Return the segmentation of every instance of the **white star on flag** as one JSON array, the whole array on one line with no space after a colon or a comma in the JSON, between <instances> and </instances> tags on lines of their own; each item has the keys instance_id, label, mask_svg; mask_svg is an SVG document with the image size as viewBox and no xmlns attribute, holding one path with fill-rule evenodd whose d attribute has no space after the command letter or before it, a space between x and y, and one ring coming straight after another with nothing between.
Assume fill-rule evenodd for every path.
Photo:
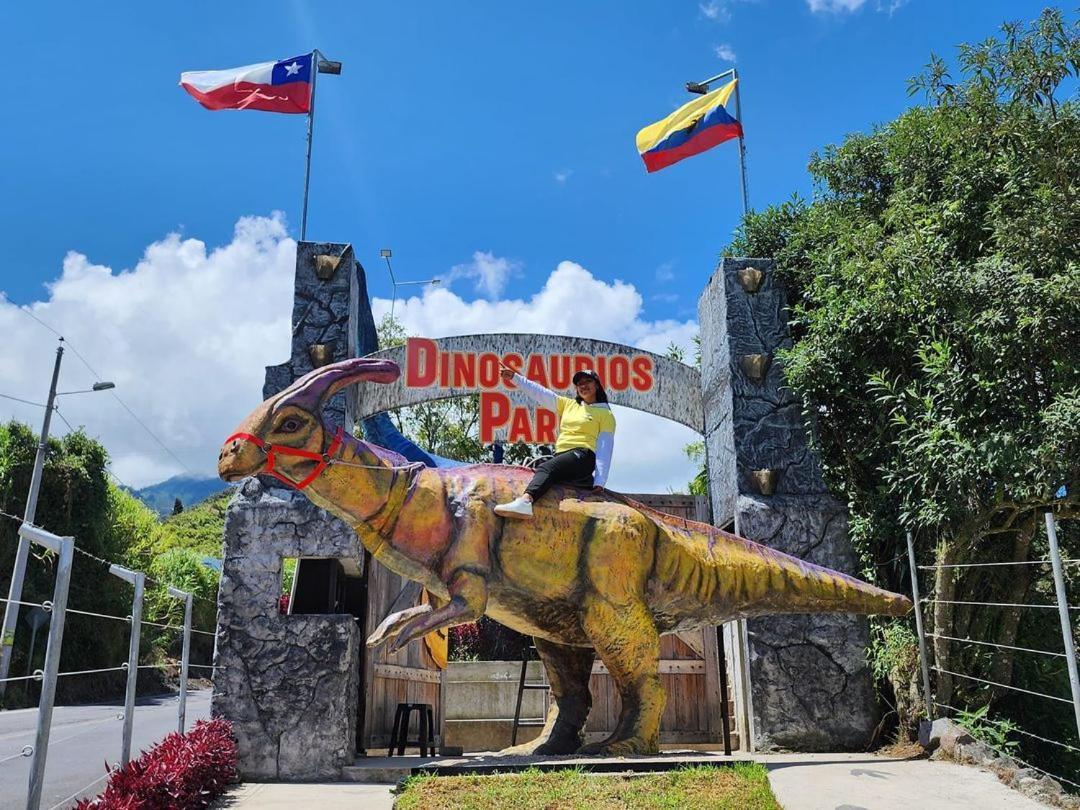
<instances>
[{"instance_id":1,"label":"white star on flag","mask_svg":"<svg viewBox=\"0 0 1080 810\"><path fill-rule=\"evenodd\" d=\"M287 77L298 73L300 69L300 65L295 61L291 64L285 66Z\"/></svg>"}]
</instances>

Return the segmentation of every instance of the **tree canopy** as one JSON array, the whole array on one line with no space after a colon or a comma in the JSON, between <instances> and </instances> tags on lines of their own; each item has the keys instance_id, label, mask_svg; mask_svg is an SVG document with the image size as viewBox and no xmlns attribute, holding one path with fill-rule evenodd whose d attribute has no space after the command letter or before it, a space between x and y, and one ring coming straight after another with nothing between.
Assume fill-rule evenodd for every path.
<instances>
[{"instance_id":1,"label":"tree canopy","mask_svg":"<svg viewBox=\"0 0 1080 810\"><path fill-rule=\"evenodd\" d=\"M1051 508L1061 517L1075 516L1080 505L1080 114L1076 87L1080 61L1080 25L1050 8L1030 24L1007 23L998 36L960 47L954 67L936 55L908 88L925 101L866 134L856 133L812 156L809 166L815 189L812 200L794 199L748 216L727 254L774 257L789 286L795 346L783 356L787 382L806 405L807 421L814 426L827 480L850 504L854 537L873 578L910 593L904 550L904 531L916 532L921 562L952 564L981 560L1028 561L1039 544L1040 510ZM960 574L953 568L936 568L932 588L940 601L1026 602L1036 586L1028 566L997 573ZM937 603L932 616L936 634L1012 642L1022 621L1017 611L978 610ZM964 665L1007 685L1014 676L1014 657L1008 652ZM934 645L935 660L944 669L961 653L940 639ZM939 672L937 695L948 704L955 683Z\"/></svg>"}]
</instances>

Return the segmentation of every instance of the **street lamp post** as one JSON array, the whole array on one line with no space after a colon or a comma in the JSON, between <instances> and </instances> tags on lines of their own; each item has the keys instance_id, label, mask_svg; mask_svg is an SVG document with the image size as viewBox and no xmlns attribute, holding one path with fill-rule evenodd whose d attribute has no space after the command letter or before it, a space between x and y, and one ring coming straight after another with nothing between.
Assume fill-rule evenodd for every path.
<instances>
[{"instance_id":1,"label":"street lamp post","mask_svg":"<svg viewBox=\"0 0 1080 810\"><path fill-rule=\"evenodd\" d=\"M15 563L9 588L8 600L5 604L3 624L0 630L0 700L5 695L16 626L31 542L20 534ZM25 524L34 524L43 471L43 467L52 415L56 397L65 394L81 393L85 391L57 392L56 390L64 348L61 336L56 356L44 417L23 518ZM95 382L89 392L106 390L116 387L112 382Z\"/></svg>"},{"instance_id":2,"label":"street lamp post","mask_svg":"<svg viewBox=\"0 0 1080 810\"><path fill-rule=\"evenodd\" d=\"M441 280L437 277L425 280L397 282L393 273L390 260L392 256L392 249L380 249L380 257L385 259L390 276L393 289L391 310L389 315L392 323L394 319L394 310L396 302L396 295L397 287L401 286L430 284L435 285L439 284Z\"/></svg>"}]
</instances>

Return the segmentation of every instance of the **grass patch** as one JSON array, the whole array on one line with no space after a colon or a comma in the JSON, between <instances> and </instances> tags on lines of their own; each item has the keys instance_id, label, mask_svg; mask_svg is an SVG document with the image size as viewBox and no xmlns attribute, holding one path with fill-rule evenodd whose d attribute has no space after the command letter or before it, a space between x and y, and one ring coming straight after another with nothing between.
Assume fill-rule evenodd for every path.
<instances>
[{"instance_id":1,"label":"grass patch","mask_svg":"<svg viewBox=\"0 0 1080 810\"><path fill-rule=\"evenodd\" d=\"M531 769L518 773L481 776L418 776L407 779L394 805L395 810L497 810L502 807L517 810L577 810L581 808L715 808L719 810L782 810L769 788L766 769L760 763L737 763L732 767L697 766L666 772L635 775L590 774L580 770L545 772Z\"/></svg>"}]
</instances>

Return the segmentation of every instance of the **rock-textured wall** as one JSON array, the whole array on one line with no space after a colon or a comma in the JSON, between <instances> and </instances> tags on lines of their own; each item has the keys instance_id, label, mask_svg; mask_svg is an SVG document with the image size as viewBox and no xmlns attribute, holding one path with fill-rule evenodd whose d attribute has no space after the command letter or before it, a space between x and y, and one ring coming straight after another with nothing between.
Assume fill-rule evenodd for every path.
<instances>
[{"instance_id":1,"label":"rock-textured wall","mask_svg":"<svg viewBox=\"0 0 1080 810\"><path fill-rule=\"evenodd\" d=\"M771 260L724 258L699 303L702 344L706 423L706 447L715 513L732 504L737 532L745 537L818 564L848 573L856 573L856 559L848 537L846 508L826 492L816 454L810 447L799 404L785 387L776 351L790 346L786 292ZM876 723L876 703L864 654L869 642L866 618L841 614L776 616L747 621L751 706L756 749L832 750L865 746Z\"/></svg>"},{"instance_id":2,"label":"rock-textured wall","mask_svg":"<svg viewBox=\"0 0 1080 810\"><path fill-rule=\"evenodd\" d=\"M241 777L248 779L314 780L339 778L341 767L355 760L359 654L362 642L355 617L348 615L279 615L283 557L345 557L359 560L363 553L353 529L312 505L302 494L252 478L245 481L226 511L225 552L219 596L218 636L213 714L231 719L238 746Z\"/></svg>"},{"instance_id":3,"label":"rock-textured wall","mask_svg":"<svg viewBox=\"0 0 1080 810\"><path fill-rule=\"evenodd\" d=\"M223 571L218 600L217 670L212 712L232 720L239 747L239 770L243 778L307 780L338 777L342 766L354 762L361 645L360 632L353 616L278 615L282 558L346 558L361 562L363 549L351 528L268 476L246 481L229 506L226 518ZM374 350L374 327L367 301L364 273L348 244L299 242L297 250L291 357L286 363L267 368L263 397L274 395L314 368ZM356 393L353 387L333 398L324 411L324 421L351 429ZM303 559L295 572L298 579L304 575Z\"/></svg>"}]
</instances>

